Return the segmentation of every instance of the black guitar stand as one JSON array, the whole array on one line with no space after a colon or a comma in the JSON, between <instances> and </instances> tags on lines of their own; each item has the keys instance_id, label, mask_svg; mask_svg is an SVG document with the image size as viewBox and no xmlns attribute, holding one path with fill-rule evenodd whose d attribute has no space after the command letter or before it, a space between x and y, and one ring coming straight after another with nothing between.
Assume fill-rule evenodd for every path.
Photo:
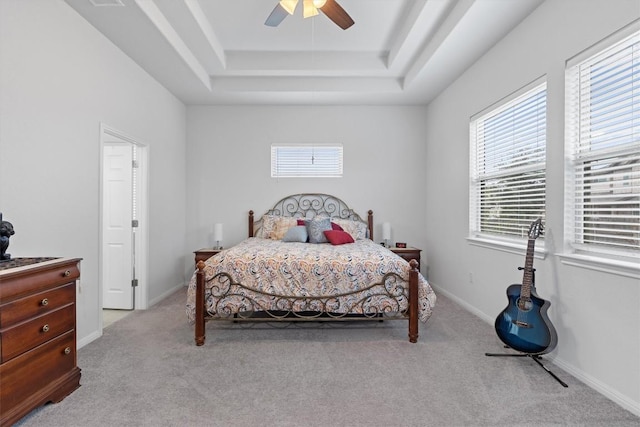
<instances>
[{"instance_id":1,"label":"black guitar stand","mask_svg":"<svg viewBox=\"0 0 640 427\"><path fill-rule=\"evenodd\" d=\"M523 353L512 354L496 353L485 353L486 356L497 357L529 357L545 370L549 374L564 387L568 389L568 385L563 381L556 375L551 371L541 362L542 356L537 354ZM505 345L504 348L511 348Z\"/></svg>"},{"instance_id":2,"label":"black guitar stand","mask_svg":"<svg viewBox=\"0 0 640 427\"><path fill-rule=\"evenodd\" d=\"M494 357L529 357L541 367L558 382L564 387L568 388L567 384L551 371L541 362L542 358L541 354L523 353L521 352L516 354L494 353L485 353L485 356ZM535 268L531 269L532 273L532 287L535 291ZM518 267L518 270L524 270L525 267ZM505 345L504 344L504 348L508 349L512 347Z\"/></svg>"}]
</instances>

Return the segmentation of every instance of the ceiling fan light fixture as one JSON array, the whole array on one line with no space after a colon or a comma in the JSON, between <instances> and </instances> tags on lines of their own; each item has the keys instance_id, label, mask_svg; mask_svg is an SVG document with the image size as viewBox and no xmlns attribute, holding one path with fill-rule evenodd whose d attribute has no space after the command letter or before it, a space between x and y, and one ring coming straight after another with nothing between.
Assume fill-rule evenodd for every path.
<instances>
[{"instance_id":1,"label":"ceiling fan light fixture","mask_svg":"<svg viewBox=\"0 0 640 427\"><path fill-rule=\"evenodd\" d=\"M279 4L280 4L282 8L286 10L290 15L293 15L295 11L296 7L298 3L298 0L280 0Z\"/></svg>"},{"instance_id":2,"label":"ceiling fan light fixture","mask_svg":"<svg viewBox=\"0 0 640 427\"><path fill-rule=\"evenodd\" d=\"M304 0L303 3L303 18L307 18L315 16L319 14L318 10L315 6L314 4L314 0Z\"/></svg>"},{"instance_id":3,"label":"ceiling fan light fixture","mask_svg":"<svg viewBox=\"0 0 640 427\"><path fill-rule=\"evenodd\" d=\"M345 30L352 26L354 22L347 12L338 4L337 0L303 0L303 16L306 18L318 15L320 10L332 21L341 28ZM276 27L289 15L293 15L300 0L279 0L275 7L265 22L265 26Z\"/></svg>"}]
</instances>

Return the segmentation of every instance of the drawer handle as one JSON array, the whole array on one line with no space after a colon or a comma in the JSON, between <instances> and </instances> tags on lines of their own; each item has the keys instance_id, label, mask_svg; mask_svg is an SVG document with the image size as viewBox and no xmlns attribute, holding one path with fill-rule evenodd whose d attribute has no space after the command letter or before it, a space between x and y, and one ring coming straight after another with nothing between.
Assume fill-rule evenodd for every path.
<instances>
[{"instance_id":1,"label":"drawer handle","mask_svg":"<svg viewBox=\"0 0 640 427\"><path fill-rule=\"evenodd\" d=\"M71 353L71 349L70 347L66 347L64 350L64 354L67 355L69 355Z\"/></svg>"},{"instance_id":2,"label":"drawer handle","mask_svg":"<svg viewBox=\"0 0 640 427\"><path fill-rule=\"evenodd\" d=\"M45 298L41 301L41 305L43 306L47 306L49 302L47 298Z\"/></svg>"},{"instance_id":3,"label":"drawer handle","mask_svg":"<svg viewBox=\"0 0 640 427\"><path fill-rule=\"evenodd\" d=\"M70 270L66 270L63 274L64 277L69 277L71 274Z\"/></svg>"},{"instance_id":4,"label":"drawer handle","mask_svg":"<svg viewBox=\"0 0 640 427\"><path fill-rule=\"evenodd\" d=\"M42 332L48 332L50 328L48 324L46 324L41 328Z\"/></svg>"}]
</instances>

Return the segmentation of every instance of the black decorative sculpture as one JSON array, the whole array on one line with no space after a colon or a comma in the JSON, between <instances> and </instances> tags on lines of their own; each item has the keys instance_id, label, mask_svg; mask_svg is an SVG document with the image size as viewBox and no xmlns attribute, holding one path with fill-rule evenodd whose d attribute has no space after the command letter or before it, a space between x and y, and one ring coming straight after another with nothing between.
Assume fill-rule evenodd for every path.
<instances>
[{"instance_id":1,"label":"black decorative sculpture","mask_svg":"<svg viewBox=\"0 0 640 427\"><path fill-rule=\"evenodd\" d=\"M2 214L0 211L0 262L5 261L10 259L10 254L6 253L7 248L8 250L10 236L15 234L13 226L10 222L2 220Z\"/></svg>"}]
</instances>

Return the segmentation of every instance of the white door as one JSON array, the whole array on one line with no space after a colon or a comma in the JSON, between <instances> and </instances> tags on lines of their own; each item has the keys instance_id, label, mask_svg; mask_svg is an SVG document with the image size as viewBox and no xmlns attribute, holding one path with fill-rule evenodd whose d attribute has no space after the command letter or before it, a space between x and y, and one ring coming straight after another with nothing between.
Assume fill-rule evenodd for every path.
<instances>
[{"instance_id":1,"label":"white door","mask_svg":"<svg viewBox=\"0 0 640 427\"><path fill-rule=\"evenodd\" d=\"M118 309L133 309L133 230L132 226L133 184L132 144L104 144L103 162L103 256L102 270L103 308Z\"/></svg>"}]
</instances>

